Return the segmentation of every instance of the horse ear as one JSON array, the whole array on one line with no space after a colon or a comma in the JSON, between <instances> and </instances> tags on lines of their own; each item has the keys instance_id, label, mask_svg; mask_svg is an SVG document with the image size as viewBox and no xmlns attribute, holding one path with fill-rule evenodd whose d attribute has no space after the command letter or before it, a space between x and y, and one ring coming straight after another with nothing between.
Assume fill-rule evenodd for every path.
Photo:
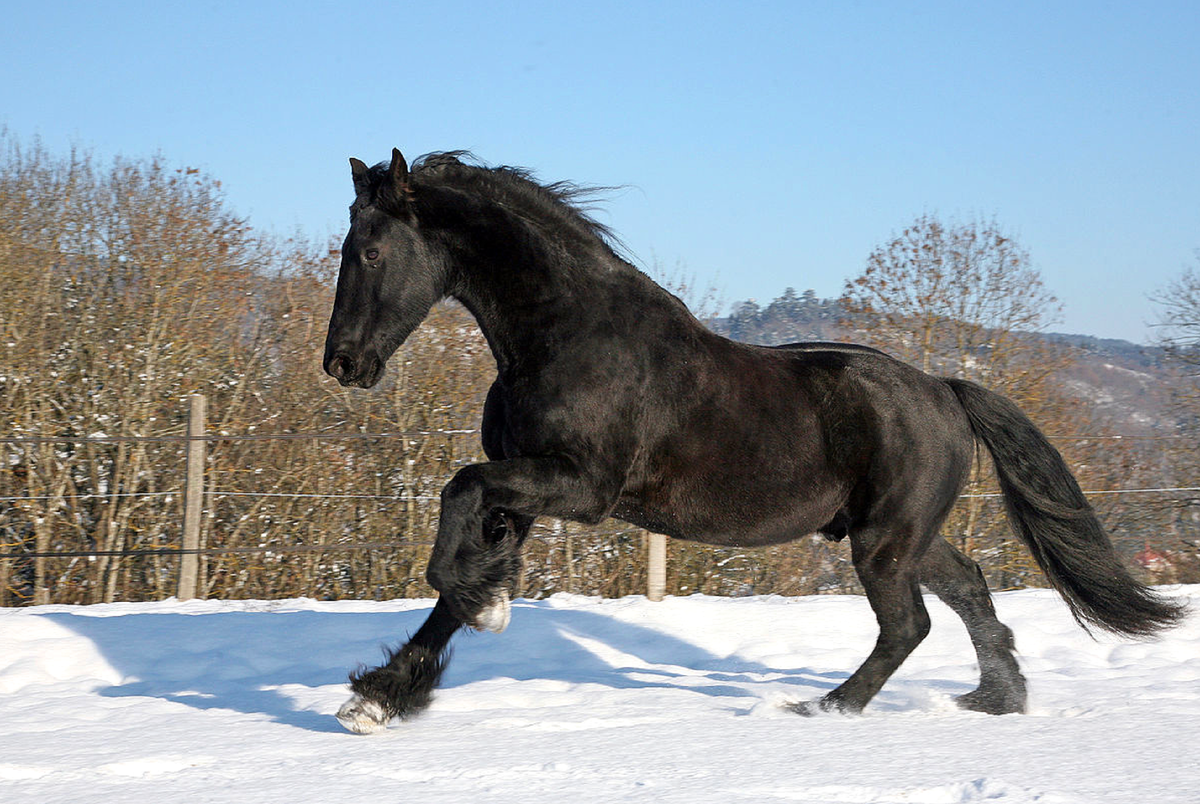
<instances>
[{"instance_id":1,"label":"horse ear","mask_svg":"<svg viewBox=\"0 0 1200 804\"><path fill-rule=\"evenodd\" d=\"M391 163L389 169L389 176L396 190L399 197L403 198L407 189L409 172L407 162L401 153L398 148L393 148Z\"/></svg>"},{"instance_id":2,"label":"horse ear","mask_svg":"<svg viewBox=\"0 0 1200 804\"><path fill-rule=\"evenodd\" d=\"M356 194L358 196L363 196L368 192L370 187L369 174L369 169L365 163L355 158L351 157L349 160L352 171L352 177Z\"/></svg>"}]
</instances>

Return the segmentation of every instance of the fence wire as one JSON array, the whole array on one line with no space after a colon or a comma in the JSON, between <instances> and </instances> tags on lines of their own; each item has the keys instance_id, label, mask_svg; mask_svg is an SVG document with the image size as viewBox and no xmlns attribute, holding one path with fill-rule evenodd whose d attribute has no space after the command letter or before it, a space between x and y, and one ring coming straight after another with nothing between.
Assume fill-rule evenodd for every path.
<instances>
[{"instance_id":1,"label":"fence wire","mask_svg":"<svg viewBox=\"0 0 1200 804\"><path fill-rule=\"evenodd\" d=\"M0 445L151 443L207 441L236 441L425 438L436 436L478 435L481 431L477 428L403 431L233 434L209 433L194 435L122 436L28 436L0 438ZM388 541L318 545L284 545L249 547L155 548L132 550L84 550L41 552L0 552L0 559L164 556L322 552L337 552L414 547L433 547L433 542ZM386 500L400 503L437 501L441 498L435 495L412 496L377 494L278 492L253 492L214 490L204 494L209 500L236 497L282 498L301 499ZM0 496L0 502L8 503L127 498L184 496L181 490L154 492L128 492L19 496ZM1158 441L1184 438L1183 434L1151 435L1106 434L1047 435L1050 440L1104 440ZM1200 492L1200 487L1192 486L1082 491L1086 496ZM960 494L960 499L992 499L1004 496L997 493ZM618 535L641 530L630 528L605 534Z\"/></svg>"},{"instance_id":2,"label":"fence wire","mask_svg":"<svg viewBox=\"0 0 1200 804\"><path fill-rule=\"evenodd\" d=\"M238 434L207 433L196 435L124 436L93 436L83 437L61 436L29 436L0 438L0 444L27 444L31 445L60 443L83 444L151 443L174 442L185 443L195 441L239 441L294 440L411 438L441 435L453 436L479 434L479 429L461 429L457 430L436 430L350 433L342 432Z\"/></svg>"},{"instance_id":3,"label":"fence wire","mask_svg":"<svg viewBox=\"0 0 1200 804\"><path fill-rule=\"evenodd\" d=\"M441 500L437 495L401 496L381 494L346 494L287 492L258 492L212 491L205 494L214 499L231 497L291 498L296 499L340 499L385 500L397 502L420 502ZM161 492L137 492L106 494L72 494L29 496L12 496L0 497L0 502L106 499L132 497L180 496L183 491L165 491ZM1146 488L1106 490L1082 490L1085 496L1155 493L1200 492L1200 487L1148 487ZM961 494L957 499L979 499L1000 498L1004 496L1000 492Z\"/></svg>"},{"instance_id":4,"label":"fence wire","mask_svg":"<svg viewBox=\"0 0 1200 804\"><path fill-rule=\"evenodd\" d=\"M342 543L307 545L283 545L244 547L208 547L191 549L166 547L131 550L88 550L0 553L0 560L8 559L102 557L173 556L194 555L249 554L348 552L363 550L390 550L414 547L433 548L434 542L394 541L380 542ZM604 536L615 536L642 531L638 528L626 528L613 531L605 531ZM545 534L537 532L546 530L548 526L535 526L529 534L529 538L545 538Z\"/></svg>"}]
</instances>

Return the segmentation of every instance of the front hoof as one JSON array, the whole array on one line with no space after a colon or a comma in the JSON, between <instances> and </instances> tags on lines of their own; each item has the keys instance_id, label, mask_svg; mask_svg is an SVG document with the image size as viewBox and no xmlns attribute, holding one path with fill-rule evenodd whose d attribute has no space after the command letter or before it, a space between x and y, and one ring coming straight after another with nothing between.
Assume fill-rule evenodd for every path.
<instances>
[{"instance_id":1,"label":"front hoof","mask_svg":"<svg viewBox=\"0 0 1200 804\"><path fill-rule=\"evenodd\" d=\"M485 630L497 633L503 632L509 624L511 617L511 604L507 592L499 591L495 595L491 604L484 607L475 617L473 623L474 627L479 630Z\"/></svg>"},{"instance_id":2,"label":"front hoof","mask_svg":"<svg viewBox=\"0 0 1200 804\"><path fill-rule=\"evenodd\" d=\"M786 710L795 714L806 717L811 717L826 713L843 714L857 714L861 712L861 708L854 708L848 705L842 698L831 693L817 700L811 701L791 702L783 705Z\"/></svg>"},{"instance_id":3,"label":"front hoof","mask_svg":"<svg viewBox=\"0 0 1200 804\"><path fill-rule=\"evenodd\" d=\"M367 734L383 730L391 718L387 714L382 705L354 694L339 710L336 717L343 727L352 732L360 734Z\"/></svg>"}]
</instances>

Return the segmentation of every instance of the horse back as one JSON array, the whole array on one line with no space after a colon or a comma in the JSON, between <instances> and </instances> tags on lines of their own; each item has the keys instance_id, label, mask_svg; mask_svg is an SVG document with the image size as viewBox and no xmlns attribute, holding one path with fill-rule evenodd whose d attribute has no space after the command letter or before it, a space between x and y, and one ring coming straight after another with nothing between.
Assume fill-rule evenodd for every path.
<instances>
[{"instance_id":1,"label":"horse back","mask_svg":"<svg viewBox=\"0 0 1200 804\"><path fill-rule=\"evenodd\" d=\"M767 346L766 348L778 350L812 352L837 352L870 353L883 356L888 356L884 352L869 346L854 343L833 341L807 341L789 343Z\"/></svg>"}]
</instances>

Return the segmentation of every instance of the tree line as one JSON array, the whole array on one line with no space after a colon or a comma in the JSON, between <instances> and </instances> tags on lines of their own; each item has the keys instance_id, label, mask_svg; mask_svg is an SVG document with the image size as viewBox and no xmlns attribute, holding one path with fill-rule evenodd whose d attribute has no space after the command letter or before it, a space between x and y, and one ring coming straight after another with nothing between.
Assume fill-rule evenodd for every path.
<instances>
[{"instance_id":1,"label":"tree line","mask_svg":"<svg viewBox=\"0 0 1200 804\"><path fill-rule=\"evenodd\" d=\"M382 388L368 394L340 388L319 365L338 261L336 244L264 234L230 209L214 177L155 158L100 161L84 150L60 154L4 136L0 165L0 440L0 591L0 605L158 599L173 594L177 556L113 554L179 546L185 446L171 441L98 442L87 438L184 435L188 394L207 395L210 431L220 434L345 433L361 438L214 441L209 445L202 543L211 548L261 548L263 552L213 553L203 561L202 595L216 597L392 598L432 595L422 575L436 526L438 491L457 467L482 458L477 435L445 432L476 428L495 364L470 316L458 305L442 304L394 358ZM789 292L766 308L777 322L795 321L797 309L814 313L824 328L812 335L868 342L935 372L971 377L1012 396L1049 432L1104 432L1105 422L1088 420L1088 407L1055 382L1055 369L1071 359L1070 349L1026 336L1052 318L1054 304L1022 249L989 221L949 225L926 215L874 253L837 301ZM802 594L855 588L844 546L806 537L788 546L750 551L671 543L669 592ZM563 590L614 596L645 590L644 534L616 521L593 528L550 521L538 525L527 549L524 594L536 597ZM1194 458L1183 448L1072 440L1059 443L1086 488L1114 489L1145 484L1197 485ZM1039 582L1026 557L1013 547L993 498L972 496L959 507L945 534L973 554L1002 587ZM1195 501L1137 505L1115 495L1097 504L1128 553L1147 539L1166 551L1195 536ZM1199 416L1194 374L1180 369L1178 434L1194 434ZM744 339L757 311L742 304L712 326ZM984 495L993 488L985 466L978 467L970 491ZM92 550L105 555L48 557L42 554ZM12 441L36 435L80 441ZM769 337L792 338L783 323ZM1176 352L1190 355L1185 337Z\"/></svg>"}]
</instances>

